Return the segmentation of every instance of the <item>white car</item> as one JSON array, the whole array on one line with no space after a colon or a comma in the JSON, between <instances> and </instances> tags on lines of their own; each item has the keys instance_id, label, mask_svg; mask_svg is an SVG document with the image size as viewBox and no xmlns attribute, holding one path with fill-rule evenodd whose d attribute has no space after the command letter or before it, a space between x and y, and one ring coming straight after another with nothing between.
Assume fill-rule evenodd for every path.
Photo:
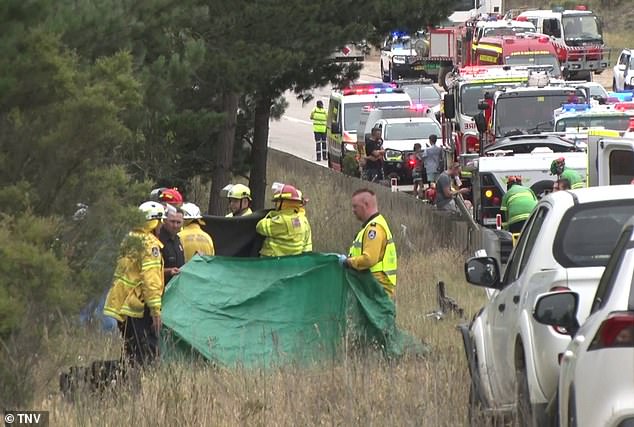
<instances>
[{"instance_id":1,"label":"white car","mask_svg":"<svg viewBox=\"0 0 634 427\"><path fill-rule=\"evenodd\" d=\"M526 223L502 276L495 259L489 257L471 258L465 265L465 274L468 282L496 290L490 296L488 302L469 325L461 325L472 381L470 407L472 414L497 415L516 414L521 426L546 426L548 404L555 399L559 374L559 359L570 342L567 330L538 323L532 315L538 296L548 292L563 289L575 291L579 296L578 322L583 322L589 314L598 283L623 226L634 213L634 185L589 188L555 192L542 198Z\"/></svg>"},{"instance_id":2,"label":"white car","mask_svg":"<svg viewBox=\"0 0 634 427\"><path fill-rule=\"evenodd\" d=\"M596 426L625 427L634 427L634 221L630 220L623 231L602 277L591 305L590 315L580 329L576 319L579 295L571 291L546 294L537 300L534 316L537 321L552 326L566 328L574 337L562 357L559 385L559 427L592 427Z\"/></svg>"},{"instance_id":3,"label":"white car","mask_svg":"<svg viewBox=\"0 0 634 427\"><path fill-rule=\"evenodd\" d=\"M612 87L613 91L617 91L630 90L634 89L634 59L633 50L629 49L624 49L621 53L616 64L613 69L613 82Z\"/></svg>"}]
</instances>

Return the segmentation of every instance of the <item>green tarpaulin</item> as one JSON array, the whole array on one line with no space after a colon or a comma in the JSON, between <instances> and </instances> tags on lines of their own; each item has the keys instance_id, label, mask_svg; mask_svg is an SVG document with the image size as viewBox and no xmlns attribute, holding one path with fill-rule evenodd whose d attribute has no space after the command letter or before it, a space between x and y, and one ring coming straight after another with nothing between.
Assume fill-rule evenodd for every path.
<instances>
[{"instance_id":1,"label":"green tarpaulin","mask_svg":"<svg viewBox=\"0 0 634 427\"><path fill-rule=\"evenodd\" d=\"M339 266L336 255L316 254L274 258L196 257L186 264L179 275L168 284L163 301L163 323L166 327L163 334L162 355L164 359L198 356L225 365L239 364L248 366L295 362L300 363L340 357L344 342L358 346L378 345L389 356L397 356L408 353L424 354L426 348L418 341L397 329L395 323L395 305L368 271L361 273Z\"/></svg>"}]
</instances>

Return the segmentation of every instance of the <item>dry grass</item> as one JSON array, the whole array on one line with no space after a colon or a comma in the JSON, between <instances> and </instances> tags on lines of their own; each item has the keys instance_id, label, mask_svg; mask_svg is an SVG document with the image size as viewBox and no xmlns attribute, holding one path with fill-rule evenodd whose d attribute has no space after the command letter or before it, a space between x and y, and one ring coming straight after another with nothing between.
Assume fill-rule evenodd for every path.
<instances>
[{"instance_id":1,"label":"dry grass","mask_svg":"<svg viewBox=\"0 0 634 427\"><path fill-rule=\"evenodd\" d=\"M411 205L410 199L401 203L388 201L393 195L381 193L382 210L394 228L404 225L408 228L407 236L399 235L399 284L397 294L397 320L400 326L433 346L433 354L425 360L412 359L389 363L377 355L350 355L339 361L332 361L305 370L291 366L270 371L217 368L207 365L165 365L143 376L141 390L120 390L117 396L87 396L72 404L64 401L57 393L54 378L61 368L74 364L85 364L91 360L116 358L120 343L116 337L103 339L83 330L49 339L52 356L38 366L41 380L33 407L51 411L53 425L73 426L110 425L192 425L200 426L267 425L301 426L306 425L400 425L448 426L465 425L469 378L460 337L454 326L462 320L455 318L436 321L424 315L436 308L434 283L442 279L447 283L448 293L466 308L469 318L483 302L483 293L466 285L462 278L463 248L437 248L436 243L443 240L439 236L454 229L451 224L442 228L432 221L430 211ZM352 217L349 207L349 188L358 185L317 166L300 163L274 153L269 170L272 179L297 184L311 199L309 210L316 250L332 252L345 250L359 224Z\"/></svg>"}]
</instances>

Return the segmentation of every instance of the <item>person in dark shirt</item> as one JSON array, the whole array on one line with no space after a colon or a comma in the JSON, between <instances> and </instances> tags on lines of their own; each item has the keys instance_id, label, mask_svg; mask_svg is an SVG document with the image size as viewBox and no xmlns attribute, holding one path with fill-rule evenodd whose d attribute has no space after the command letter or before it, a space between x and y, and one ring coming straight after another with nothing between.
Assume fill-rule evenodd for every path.
<instances>
[{"instance_id":1,"label":"person in dark shirt","mask_svg":"<svg viewBox=\"0 0 634 427\"><path fill-rule=\"evenodd\" d=\"M164 262L164 283L167 284L169 280L180 272L180 268L185 264L185 259L183 247L178 234L181 230L183 223L183 212L178 208L168 210L167 217L164 221L159 234L159 239L164 246L161 250Z\"/></svg>"},{"instance_id":2,"label":"person in dark shirt","mask_svg":"<svg viewBox=\"0 0 634 427\"><path fill-rule=\"evenodd\" d=\"M364 179L373 182L378 182L383 180L383 159L385 151L383 148L383 141L381 137L381 128L377 127L372 129L370 138L366 139L365 147L366 159L365 157Z\"/></svg>"}]
</instances>

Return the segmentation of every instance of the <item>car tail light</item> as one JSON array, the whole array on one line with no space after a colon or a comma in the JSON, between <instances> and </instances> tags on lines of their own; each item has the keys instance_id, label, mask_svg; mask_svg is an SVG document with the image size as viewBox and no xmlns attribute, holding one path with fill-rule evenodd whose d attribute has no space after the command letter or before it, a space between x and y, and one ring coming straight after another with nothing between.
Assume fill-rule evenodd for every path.
<instances>
[{"instance_id":1,"label":"car tail light","mask_svg":"<svg viewBox=\"0 0 634 427\"><path fill-rule=\"evenodd\" d=\"M604 320L589 347L588 350L593 350L605 348L624 347L634 347L634 312L629 311L625 312L613 312Z\"/></svg>"},{"instance_id":2,"label":"car tail light","mask_svg":"<svg viewBox=\"0 0 634 427\"><path fill-rule=\"evenodd\" d=\"M554 286L548 291L551 292L570 291L570 288L563 286ZM553 326L552 327L555 331L556 332L563 335L567 335L568 333L567 329L563 327Z\"/></svg>"},{"instance_id":3,"label":"car tail light","mask_svg":"<svg viewBox=\"0 0 634 427\"><path fill-rule=\"evenodd\" d=\"M501 203L501 199L498 190L494 187L487 187L482 190L483 205L486 207L499 207Z\"/></svg>"},{"instance_id":4,"label":"car tail light","mask_svg":"<svg viewBox=\"0 0 634 427\"><path fill-rule=\"evenodd\" d=\"M502 226L502 216L501 214L497 214L495 220L496 218L496 228L497 230L501 230Z\"/></svg>"}]
</instances>

